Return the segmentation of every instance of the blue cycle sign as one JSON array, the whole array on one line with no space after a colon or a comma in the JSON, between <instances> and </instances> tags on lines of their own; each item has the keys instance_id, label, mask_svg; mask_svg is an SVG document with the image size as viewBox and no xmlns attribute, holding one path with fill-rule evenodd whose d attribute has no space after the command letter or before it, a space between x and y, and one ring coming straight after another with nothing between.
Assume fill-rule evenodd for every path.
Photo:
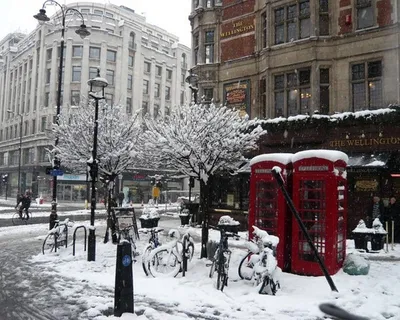
<instances>
[{"instance_id":1,"label":"blue cycle sign","mask_svg":"<svg viewBox=\"0 0 400 320\"><path fill-rule=\"evenodd\" d=\"M131 263L131 257L129 255L125 255L124 257L123 255L122 262L123 266L126 267L130 265Z\"/></svg>"}]
</instances>

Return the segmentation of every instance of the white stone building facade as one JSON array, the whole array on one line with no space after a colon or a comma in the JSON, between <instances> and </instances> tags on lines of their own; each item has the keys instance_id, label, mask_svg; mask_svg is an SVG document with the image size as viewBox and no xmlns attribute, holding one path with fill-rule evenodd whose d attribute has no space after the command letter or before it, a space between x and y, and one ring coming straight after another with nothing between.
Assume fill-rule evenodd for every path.
<instances>
[{"instance_id":1,"label":"white stone building facade","mask_svg":"<svg viewBox=\"0 0 400 320\"><path fill-rule=\"evenodd\" d=\"M178 37L154 25L148 24L145 18L127 7L108 4L81 2L67 5L82 13L86 25L91 34L83 40L75 32L81 23L81 16L68 13L66 19L61 111L78 104L82 96L87 96L88 89L87 80L96 76L98 66L101 76L107 79L110 85L105 89L107 103L123 105L126 112L130 114L142 108L142 114L148 113L152 116L163 116L175 107L190 102L191 92L185 80L190 62L191 52L189 48L179 43ZM61 24L54 23L54 18L48 23L38 26L29 34L13 33L0 40L0 174L9 174L8 191L11 196L17 192L20 138L22 135L21 170L21 190L31 189L35 193L45 192L49 185L49 176L44 175L45 167L49 165L45 149L49 144L45 132L55 120L61 34ZM0 191L4 194L4 185ZM60 188L60 197L64 191ZM68 200L74 200L72 196Z\"/></svg>"}]
</instances>

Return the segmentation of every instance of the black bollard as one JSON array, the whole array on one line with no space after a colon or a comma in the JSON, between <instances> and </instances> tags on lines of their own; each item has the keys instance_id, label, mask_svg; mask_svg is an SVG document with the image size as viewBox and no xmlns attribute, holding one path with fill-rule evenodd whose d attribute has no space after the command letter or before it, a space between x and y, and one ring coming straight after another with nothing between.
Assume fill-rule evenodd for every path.
<instances>
[{"instance_id":1,"label":"black bollard","mask_svg":"<svg viewBox=\"0 0 400 320\"><path fill-rule=\"evenodd\" d=\"M49 230L53 229L55 225L55 222L58 218L58 216L56 212L54 211L52 211L49 218Z\"/></svg>"},{"instance_id":2,"label":"black bollard","mask_svg":"<svg viewBox=\"0 0 400 320\"><path fill-rule=\"evenodd\" d=\"M116 272L115 283L114 306L114 316L119 317L124 313L134 313L133 302L133 286L132 263L132 251L131 244L125 241L117 245Z\"/></svg>"}]
</instances>

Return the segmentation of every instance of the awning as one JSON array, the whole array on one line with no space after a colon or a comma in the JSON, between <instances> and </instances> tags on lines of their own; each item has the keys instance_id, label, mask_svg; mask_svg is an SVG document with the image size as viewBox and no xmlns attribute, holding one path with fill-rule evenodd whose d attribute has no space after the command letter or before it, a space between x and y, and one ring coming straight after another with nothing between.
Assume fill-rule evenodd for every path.
<instances>
[{"instance_id":1,"label":"awning","mask_svg":"<svg viewBox=\"0 0 400 320\"><path fill-rule=\"evenodd\" d=\"M349 167L386 167L389 160L391 154L389 153L378 153L374 154L354 154L349 156L349 161L347 165Z\"/></svg>"}]
</instances>

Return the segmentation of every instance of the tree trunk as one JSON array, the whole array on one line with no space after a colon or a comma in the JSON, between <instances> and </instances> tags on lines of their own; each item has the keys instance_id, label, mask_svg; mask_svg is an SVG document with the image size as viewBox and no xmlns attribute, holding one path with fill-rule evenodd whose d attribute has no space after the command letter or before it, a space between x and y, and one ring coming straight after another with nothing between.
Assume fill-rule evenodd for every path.
<instances>
[{"instance_id":1,"label":"tree trunk","mask_svg":"<svg viewBox=\"0 0 400 320\"><path fill-rule=\"evenodd\" d=\"M115 243L117 242L116 227L116 220L115 213L112 207L117 206L117 204L111 199L113 199L114 191L114 181L115 177L111 176L112 177L107 177L108 180L106 186L105 184L107 191L107 224L106 231L104 239L104 243L107 243L109 240L109 230L111 230L112 242Z\"/></svg>"},{"instance_id":2,"label":"tree trunk","mask_svg":"<svg viewBox=\"0 0 400 320\"><path fill-rule=\"evenodd\" d=\"M207 246L209 234L209 205L210 193L209 195L210 189L210 176L209 179L207 183L205 183L201 178L200 181L200 187L201 207L203 219L202 224L202 231L201 250L201 254L200 258L207 258Z\"/></svg>"}]
</instances>

